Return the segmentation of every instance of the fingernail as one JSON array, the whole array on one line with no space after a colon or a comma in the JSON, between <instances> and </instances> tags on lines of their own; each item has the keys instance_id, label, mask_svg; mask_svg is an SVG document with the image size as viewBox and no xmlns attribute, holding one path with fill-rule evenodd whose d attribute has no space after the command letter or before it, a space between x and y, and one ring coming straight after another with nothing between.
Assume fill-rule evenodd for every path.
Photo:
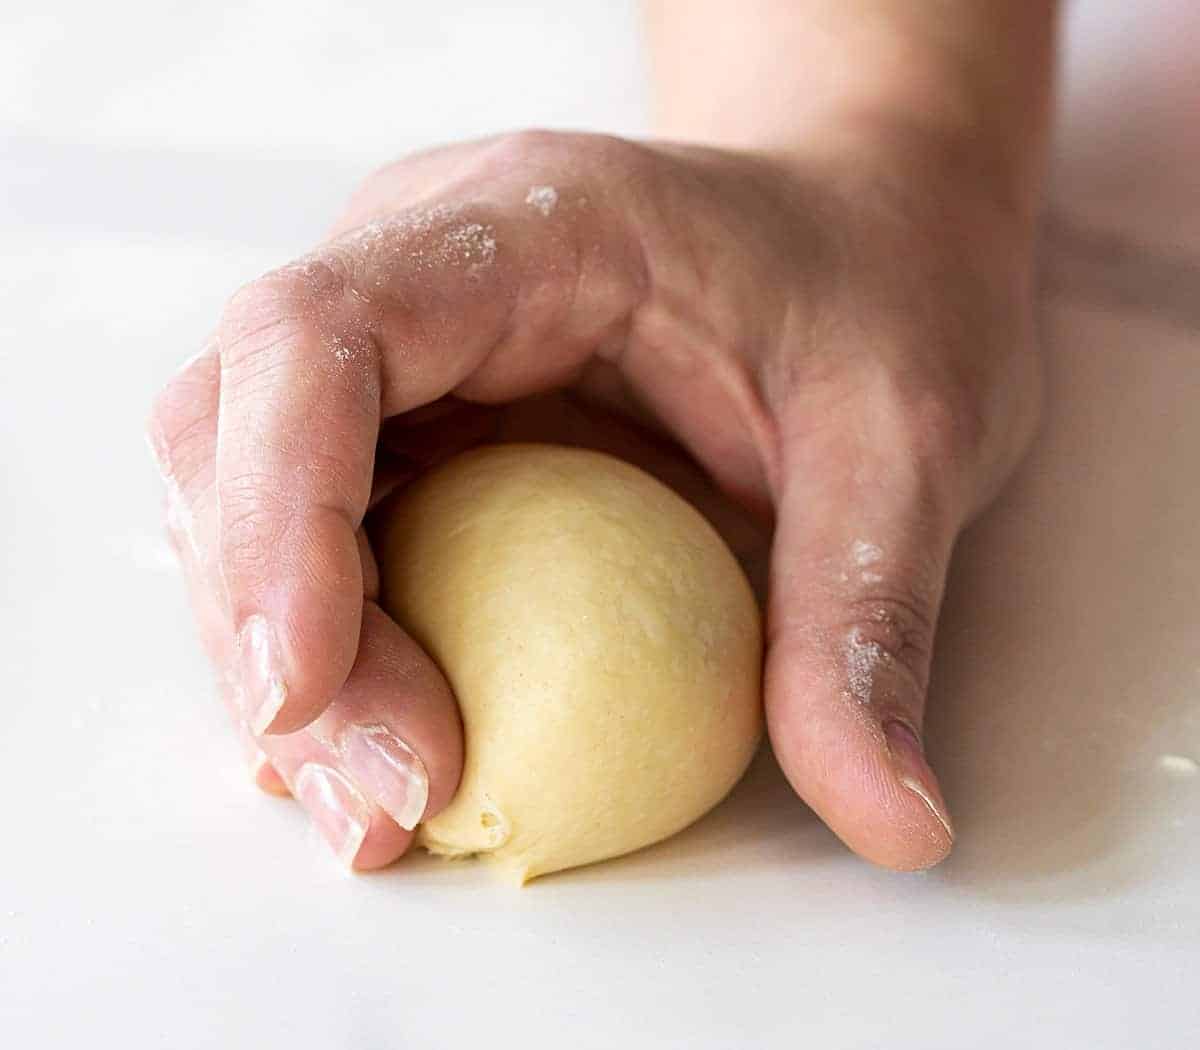
<instances>
[{"instance_id":1,"label":"fingernail","mask_svg":"<svg viewBox=\"0 0 1200 1050\"><path fill-rule=\"evenodd\" d=\"M894 769L901 784L919 798L943 826L950 840L954 841L954 833L947 810L935 777L925 759L921 742L915 731L907 724L898 720L890 720L883 727L889 752Z\"/></svg>"},{"instance_id":2,"label":"fingernail","mask_svg":"<svg viewBox=\"0 0 1200 1050\"><path fill-rule=\"evenodd\" d=\"M266 754L257 749L247 757L252 781L259 790L278 797L290 797L290 790Z\"/></svg>"},{"instance_id":3,"label":"fingernail","mask_svg":"<svg viewBox=\"0 0 1200 1050\"><path fill-rule=\"evenodd\" d=\"M250 772L251 778L258 786L263 787L261 776L265 770L272 769L269 758L261 748L245 723L239 720L236 724L236 731L246 764ZM232 695L236 696L236 690L232 690Z\"/></svg>"},{"instance_id":4,"label":"fingernail","mask_svg":"<svg viewBox=\"0 0 1200 1050\"><path fill-rule=\"evenodd\" d=\"M295 777L294 794L344 866L350 869L367 833L370 818L368 804L347 779L333 769L314 763L305 763Z\"/></svg>"},{"instance_id":5,"label":"fingernail","mask_svg":"<svg viewBox=\"0 0 1200 1050\"><path fill-rule=\"evenodd\" d=\"M251 733L257 736L265 733L277 715L287 698L287 688L278 666L278 646L274 631L261 615L254 615L246 621L239 635L239 655L241 674L239 693L245 718Z\"/></svg>"},{"instance_id":6,"label":"fingernail","mask_svg":"<svg viewBox=\"0 0 1200 1050\"><path fill-rule=\"evenodd\" d=\"M244 729L243 732L248 743L244 743L244 748L251 779L257 788L267 793L281 797L286 797L290 795L289 789L267 755L255 742L248 729Z\"/></svg>"},{"instance_id":7,"label":"fingernail","mask_svg":"<svg viewBox=\"0 0 1200 1050\"><path fill-rule=\"evenodd\" d=\"M379 805L403 828L410 831L419 823L428 802L429 785L427 772L419 756L402 740L382 724L366 725L351 724L344 729L340 737L340 749L346 765Z\"/></svg>"},{"instance_id":8,"label":"fingernail","mask_svg":"<svg viewBox=\"0 0 1200 1050\"><path fill-rule=\"evenodd\" d=\"M253 782L258 789L271 795L285 798L290 796L290 791L280 775L265 754L260 754L251 762L251 773Z\"/></svg>"}]
</instances>

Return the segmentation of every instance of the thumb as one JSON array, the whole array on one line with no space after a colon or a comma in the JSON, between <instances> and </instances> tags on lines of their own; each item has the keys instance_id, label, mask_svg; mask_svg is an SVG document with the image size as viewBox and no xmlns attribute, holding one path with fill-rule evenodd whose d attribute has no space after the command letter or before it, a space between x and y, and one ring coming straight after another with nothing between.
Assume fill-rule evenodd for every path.
<instances>
[{"instance_id":1,"label":"thumb","mask_svg":"<svg viewBox=\"0 0 1200 1050\"><path fill-rule=\"evenodd\" d=\"M900 871L931 867L950 853L955 833L937 780L924 755L921 733L935 626L953 543L965 516L945 482L952 471L931 469L921 441L880 440L878 418L869 426L859 425L785 448L770 585L766 694L768 730L781 766L795 790L848 846L870 861Z\"/></svg>"}]
</instances>

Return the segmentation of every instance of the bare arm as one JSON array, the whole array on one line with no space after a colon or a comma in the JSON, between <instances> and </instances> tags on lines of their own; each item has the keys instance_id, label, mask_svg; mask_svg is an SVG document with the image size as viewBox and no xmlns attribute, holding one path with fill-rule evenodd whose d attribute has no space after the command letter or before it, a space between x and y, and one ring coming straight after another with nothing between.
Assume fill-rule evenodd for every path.
<instances>
[{"instance_id":1,"label":"bare arm","mask_svg":"<svg viewBox=\"0 0 1200 1050\"><path fill-rule=\"evenodd\" d=\"M975 178L1029 216L1034 206L1048 118L1057 0L760 0L649 0L647 14L658 133L669 138L785 153L801 145L811 154L814 136L855 134L918 136L952 155L968 177Z\"/></svg>"}]
</instances>

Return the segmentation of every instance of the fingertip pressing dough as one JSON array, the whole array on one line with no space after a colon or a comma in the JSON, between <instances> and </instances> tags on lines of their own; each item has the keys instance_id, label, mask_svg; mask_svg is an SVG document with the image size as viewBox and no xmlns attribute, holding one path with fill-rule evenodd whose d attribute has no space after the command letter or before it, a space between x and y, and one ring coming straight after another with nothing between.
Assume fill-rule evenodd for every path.
<instances>
[{"instance_id":1,"label":"fingertip pressing dough","mask_svg":"<svg viewBox=\"0 0 1200 1050\"><path fill-rule=\"evenodd\" d=\"M432 852L452 856L484 854L518 881L616 856L664 839L693 822L723 798L744 772L761 732L761 631L758 607L740 567L718 534L690 504L644 471L611 456L575 448L524 444L487 446L462 454L414 483L395 501L382 527L383 605L435 658L456 693L464 723L467 751L461 785L449 806L420 827L418 841Z\"/></svg>"}]
</instances>

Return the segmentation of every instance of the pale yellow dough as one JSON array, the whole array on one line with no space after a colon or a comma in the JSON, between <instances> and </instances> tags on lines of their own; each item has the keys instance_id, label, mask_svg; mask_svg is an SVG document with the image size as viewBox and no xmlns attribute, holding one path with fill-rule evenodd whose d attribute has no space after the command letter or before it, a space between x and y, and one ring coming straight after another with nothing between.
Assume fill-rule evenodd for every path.
<instances>
[{"instance_id":1,"label":"pale yellow dough","mask_svg":"<svg viewBox=\"0 0 1200 1050\"><path fill-rule=\"evenodd\" d=\"M449 807L421 827L418 840L433 852L450 855L487 854L519 881L622 854L668 837L698 818L723 798L743 773L760 735L761 626L757 605L740 567L717 533L693 507L648 474L613 457L580 449L528 444L488 446L458 456L404 491L385 526L381 553L385 606L430 652L448 677L463 712L467 757L461 786Z\"/></svg>"}]
</instances>

